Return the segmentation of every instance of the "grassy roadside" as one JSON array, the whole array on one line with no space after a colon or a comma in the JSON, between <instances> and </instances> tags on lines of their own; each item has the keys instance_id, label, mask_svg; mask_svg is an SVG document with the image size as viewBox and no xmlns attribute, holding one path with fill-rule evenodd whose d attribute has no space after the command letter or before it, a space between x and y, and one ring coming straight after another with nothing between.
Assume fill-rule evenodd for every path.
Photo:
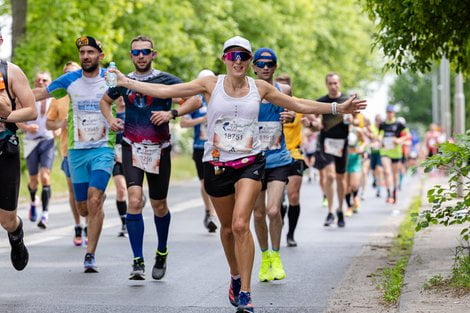
<instances>
[{"instance_id":1,"label":"grassy roadside","mask_svg":"<svg viewBox=\"0 0 470 313\"><path fill-rule=\"evenodd\" d=\"M175 183L194 178L197 175L194 163L190 154L180 154L178 155L173 155L171 160L172 164L172 169L170 182ZM67 192L67 184L64 173L60 168L61 162L61 158L56 155L51 173L52 198L65 196ZM25 169L22 173L21 179L19 203L29 202L29 192L27 188L28 178L27 170ZM110 191L114 190L114 182L111 178L107 188ZM40 197L40 189L38 194Z\"/></svg>"},{"instance_id":2,"label":"grassy roadside","mask_svg":"<svg viewBox=\"0 0 470 313\"><path fill-rule=\"evenodd\" d=\"M398 233L394 240L388 256L388 262L391 266L382 270L382 278L380 281L380 286L383 291L383 300L389 304L396 304L400 296L407 264L410 256L413 245L413 240L415 232L415 224L411 215L411 213L418 213L421 206L421 191L420 194L414 197L407 211L404 219L400 225Z\"/></svg>"}]
</instances>

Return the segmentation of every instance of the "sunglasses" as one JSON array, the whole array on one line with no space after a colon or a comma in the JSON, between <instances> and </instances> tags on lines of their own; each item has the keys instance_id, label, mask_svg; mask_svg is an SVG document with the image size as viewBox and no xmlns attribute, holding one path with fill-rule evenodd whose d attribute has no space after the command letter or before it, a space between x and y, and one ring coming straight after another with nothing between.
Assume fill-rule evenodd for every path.
<instances>
[{"instance_id":1,"label":"sunglasses","mask_svg":"<svg viewBox=\"0 0 470 313\"><path fill-rule=\"evenodd\" d=\"M141 52L144 56L150 55L149 54L154 52L154 50L152 49L133 49L130 51L133 56L139 56Z\"/></svg>"},{"instance_id":2,"label":"sunglasses","mask_svg":"<svg viewBox=\"0 0 470 313\"><path fill-rule=\"evenodd\" d=\"M226 60L233 61L239 60L242 61L246 61L250 59L251 59L252 56L251 53L243 51L231 51L229 52L228 52L223 55Z\"/></svg>"},{"instance_id":3,"label":"sunglasses","mask_svg":"<svg viewBox=\"0 0 470 313\"><path fill-rule=\"evenodd\" d=\"M258 61L254 63L257 67L262 68L264 68L266 65L268 68L272 68L277 65L275 64L277 63L275 63L271 61L266 62L262 61Z\"/></svg>"}]
</instances>

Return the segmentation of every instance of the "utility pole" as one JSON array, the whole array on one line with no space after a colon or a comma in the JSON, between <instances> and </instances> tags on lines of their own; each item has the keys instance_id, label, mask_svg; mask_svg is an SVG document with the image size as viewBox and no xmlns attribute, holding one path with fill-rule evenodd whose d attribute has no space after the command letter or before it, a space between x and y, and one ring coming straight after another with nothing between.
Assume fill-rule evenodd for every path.
<instances>
[{"instance_id":1,"label":"utility pole","mask_svg":"<svg viewBox=\"0 0 470 313\"><path fill-rule=\"evenodd\" d=\"M463 90L463 77L462 73L458 73L455 78L455 83L454 106L454 135L465 134L465 98ZM463 197L463 178L461 177L458 182L457 187L457 193L459 197Z\"/></svg>"},{"instance_id":2,"label":"utility pole","mask_svg":"<svg viewBox=\"0 0 470 313\"><path fill-rule=\"evenodd\" d=\"M450 72L449 61L445 57L441 59L440 70L440 88L441 122L442 126L445 132L447 138L450 138L451 134L451 125L450 102Z\"/></svg>"},{"instance_id":3,"label":"utility pole","mask_svg":"<svg viewBox=\"0 0 470 313\"><path fill-rule=\"evenodd\" d=\"M439 89L438 78L438 71L436 67L434 67L432 71L432 122L436 124L440 124L439 111L439 93L438 87Z\"/></svg>"}]
</instances>

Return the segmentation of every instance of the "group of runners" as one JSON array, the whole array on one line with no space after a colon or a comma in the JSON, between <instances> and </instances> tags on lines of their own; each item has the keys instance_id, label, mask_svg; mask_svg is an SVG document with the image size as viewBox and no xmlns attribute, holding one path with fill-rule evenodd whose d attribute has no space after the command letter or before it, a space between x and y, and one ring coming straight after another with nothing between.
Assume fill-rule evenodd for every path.
<instances>
[{"instance_id":1,"label":"group of runners","mask_svg":"<svg viewBox=\"0 0 470 313\"><path fill-rule=\"evenodd\" d=\"M360 196L366 186L369 168L373 175L378 197L385 186L386 203L397 203L402 164L410 154L412 137L404 122L395 118L395 106L388 106L384 122L378 116L373 124L359 112L366 108L366 101L342 93L340 76L336 73L326 74L325 82L329 93L315 101L293 97L290 77L284 74L275 77L279 58L271 48L263 48L253 51L249 40L239 36L228 39L221 50L220 59L225 65L227 73L218 75L203 69L196 79L185 83L176 76L155 69L152 64L157 55L152 39L146 36L137 36L131 40L129 55L135 70L126 75L113 68L108 71L117 75L117 87L107 87L105 80L107 71L99 66L104 57L101 43L93 37L83 36L76 40L81 65L69 61L65 66L63 75L53 81L44 73L38 73L32 92L23 71L11 63L1 62L3 85L0 102L0 163L7 173L1 177L4 188L0 192L0 223L7 230L12 248L11 259L16 270L21 270L28 264L28 253L23 241L22 221L16 214L20 176L18 144L15 125L23 129L32 146L26 157L30 176L28 187L31 197L29 218L43 228L48 226L48 205L51 194L49 179L51 157L40 155L54 136L47 132L61 130L62 168L67 176L70 189L70 204L74 217L75 229L74 244L82 246L82 237L86 242L84 272L98 272L95 255L103 223L103 205L108 180L113 174L117 190L116 206L122 221L120 236L128 235L133 255L130 280L145 280L145 261L143 255L144 222L142 213L146 202L143 185L145 174L148 184L148 199L153 210L158 243L151 277L158 280L165 276L169 251L167 245L171 215L167 200L171 169L170 120L180 117L181 127L194 127L193 155L201 185L201 195L204 201L204 224L210 233L218 229L230 272L228 301L240 312L254 312L251 296L251 281L255 252L254 240L250 230L250 221L253 214L256 238L262 253L258 278L262 282L285 279L286 275L280 255L282 226L287 225L287 246L298 246L294 236L300 213L300 190L305 169L310 166L318 170L323 199L317 200L329 207L324 226L345 227L345 217L359 212ZM42 185L42 216L38 217L36 193L40 181ZM251 67L257 79L246 75ZM31 126L43 119L44 127ZM284 196L288 203L283 206Z\"/></svg>"}]
</instances>

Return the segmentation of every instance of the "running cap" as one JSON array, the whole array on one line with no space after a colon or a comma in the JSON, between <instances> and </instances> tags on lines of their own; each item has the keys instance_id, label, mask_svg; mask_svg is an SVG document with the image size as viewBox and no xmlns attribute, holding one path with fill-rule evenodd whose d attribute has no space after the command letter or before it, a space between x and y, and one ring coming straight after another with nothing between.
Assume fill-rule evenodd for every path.
<instances>
[{"instance_id":1,"label":"running cap","mask_svg":"<svg viewBox=\"0 0 470 313\"><path fill-rule=\"evenodd\" d=\"M79 49L84 46L90 46L96 48L99 52L103 53L102 49L101 42L90 36L81 36L83 37L79 37L76 41L76 45L78 49Z\"/></svg>"},{"instance_id":2,"label":"running cap","mask_svg":"<svg viewBox=\"0 0 470 313\"><path fill-rule=\"evenodd\" d=\"M214 72L210 71L212 70L205 69L201 71L200 71L198 75L197 74L197 78L199 78L209 76L215 76Z\"/></svg>"},{"instance_id":3,"label":"running cap","mask_svg":"<svg viewBox=\"0 0 470 313\"><path fill-rule=\"evenodd\" d=\"M256 50L254 55L253 62L254 64L257 60L262 59L267 59L272 60L276 65L277 63L277 57L275 53L272 49L268 48L261 48L257 50ZM270 54L270 56L264 55L262 56L263 52L264 54L266 52Z\"/></svg>"},{"instance_id":4,"label":"running cap","mask_svg":"<svg viewBox=\"0 0 470 313\"><path fill-rule=\"evenodd\" d=\"M229 39L224 43L223 50L224 54L229 48L236 46L243 48L251 53L252 53L252 50L250 42L246 39L240 36L236 36Z\"/></svg>"},{"instance_id":5,"label":"running cap","mask_svg":"<svg viewBox=\"0 0 470 313\"><path fill-rule=\"evenodd\" d=\"M387 105L386 110L386 112L396 112L395 107L394 105Z\"/></svg>"}]
</instances>

